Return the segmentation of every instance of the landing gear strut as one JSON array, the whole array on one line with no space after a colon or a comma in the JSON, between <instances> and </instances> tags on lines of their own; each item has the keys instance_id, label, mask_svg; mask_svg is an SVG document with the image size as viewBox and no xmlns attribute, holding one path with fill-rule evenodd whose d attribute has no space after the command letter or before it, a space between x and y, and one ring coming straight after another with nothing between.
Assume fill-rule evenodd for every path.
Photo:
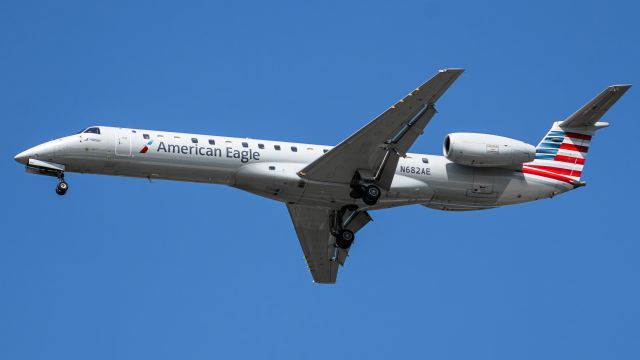
<instances>
[{"instance_id":1,"label":"landing gear strut","mask_svg":"<svg viewBox=\"0 0 640 360\"><path fill-rule=\"evenodd\" d=\"M369 171L363 170L357 170L350 184L351 188L350 197L354 199L361 199L366 205L371 206L375 205L378 201L382 193L378 182L380 176L374 175Z\"/></svg>"},{"instance_id":2,"label":"landing gear strut","mask_svg":"<svg viewBox=\"0 0 640 360\"><path fill-rule=\"evenodd\" d=\"M69 187L68 183L64 180L64 176L62 174L59 178L59 181L56 187L56 190L55 190L58 195L65 195Z\"/></svg>"},{"instance_id":3,"label":"landing gear strut","mask_svg":"<svg viewBox=\"0 0 640 360\"><path fill-rule=\"evenodd\" d=\"M352 204L350 205L346 205L339 210L335 211L334 215L333 226L334 230L332 232L336 240L335 244L338 248L343 249L349 249L355 239L355 235L353 231L345 228L351 221L353 217L357 212L358 207ZM345 216L349 212L349 216Z\"/></svg>"}]
</instances>

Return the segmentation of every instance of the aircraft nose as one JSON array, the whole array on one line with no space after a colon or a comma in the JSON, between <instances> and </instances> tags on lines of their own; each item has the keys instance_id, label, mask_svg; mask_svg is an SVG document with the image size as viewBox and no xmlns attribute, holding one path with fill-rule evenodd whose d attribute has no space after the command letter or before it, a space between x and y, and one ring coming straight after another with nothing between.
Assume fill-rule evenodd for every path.
<instances>
[{"instance_id":1,"label":"aircraft nose","mask_svg":"<svg viewBox=\"0 0 640 360\"><path fill-rule=\"evenodd\" d=\"M57 147L56 141L51 141L36 146L26 150L16 155L14 159L18 162L26 165L30 159L51 160L52 156L53 157L58 146Z\"/></svg>"},{"instance_id":2,"label":"aircraft nose","mask_svg":"<svg viewBox=\"0 0 640 360\"><path fill-rule=\"evenodd\" d=\"M16 155L14 158L18 163L24 164L26 165L30 157L33 157L34 153L31 148Z\"/></svg>"}]
</instances>

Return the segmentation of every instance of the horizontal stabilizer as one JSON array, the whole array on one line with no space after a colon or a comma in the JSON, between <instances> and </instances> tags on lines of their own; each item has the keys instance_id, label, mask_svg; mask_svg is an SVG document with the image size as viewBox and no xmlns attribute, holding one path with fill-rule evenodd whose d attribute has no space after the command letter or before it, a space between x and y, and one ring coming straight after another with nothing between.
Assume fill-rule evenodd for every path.
<instances>
[{"instance_id":1,"label":"horizontal stabilizer","mask_svg":"<svg viewBox=\"0 0 640 360\"><path fill-rule=\"evenodd\" d=\"M612 85L607 88L588 103L574 113L559 124L560 128L576 128L594 126L603 116L632 85L625 84L623 85Z\"/></svg>"}]
</instances>

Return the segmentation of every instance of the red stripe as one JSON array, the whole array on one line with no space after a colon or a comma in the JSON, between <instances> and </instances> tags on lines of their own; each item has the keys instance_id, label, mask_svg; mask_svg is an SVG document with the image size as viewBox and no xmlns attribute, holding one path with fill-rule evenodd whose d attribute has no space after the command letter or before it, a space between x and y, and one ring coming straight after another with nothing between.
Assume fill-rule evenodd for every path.
<instances>
[{"instance_id":1,"label":"red stripe","mask_svg":"<svg viewBox=\"0 0 640 360\"><path fill-rule=\"evenodd\" d=\"M575 164L582 165L585 163L585 159L561 155L556 155L554 159L555 161L559 161L564 162Z\"/></svg>"},{"instance_id":2,"label":"red stripe","mask_svg":"<svg viewBox=\"0 0 640 360\"><path fill-rule=\"evenodd\" d=\"M593 136L589 135L581 134L578 133L568 132L564 134L570 138L587 140L591 140Z\"/></svg>"},{"instance_id":3,"label":"red stripe","mask_svg":"<svg viewBox=\"0 0 640 360\"><path fill-rule=\"evenodd\" d=\"M580 177L581 173L581 171L574 170L556 167L551 166L535 165L526 165L529 167L547 171L557 174L573 176Z\"/></svg>"},{"instance_id":4,"label":"red stripe","mask_svg":"<svg viewBox=\"0 0 640 360\"><path fill-rule=\"evenodd\" d=\"M584 146L581 146L567 143L563 143L560 145L560 149L568 150L573 151L577 151L585 153L589 152L588 151L588 147Z\"/></svg>"},{"instance_id":5,"label":"red stripe","mask_svg":"<svg viewBox=\"0 0 640 360\"><path fill-rule=\"evenodd\" d=\"M536 175L553 179L569 183L572 183L574 180L561 175L546 172L526 167L523 167L522 172L528 174Z\"/></svg>"}]
</instances>

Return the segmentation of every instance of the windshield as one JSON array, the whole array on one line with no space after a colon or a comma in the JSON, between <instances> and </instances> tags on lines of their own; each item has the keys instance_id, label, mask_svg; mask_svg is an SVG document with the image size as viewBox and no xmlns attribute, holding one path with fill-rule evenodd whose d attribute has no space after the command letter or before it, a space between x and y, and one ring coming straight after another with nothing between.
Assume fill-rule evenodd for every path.
<instances>
[{"instance_id":1,"label":"windshield","mask_svg":"<svg viewBox=\"0 0 640 360\"><path fill-rule=\"evenodd\" d=\"M84 130L79 133L87 133L100 134L100 129L97 127L91 127Z\"/></svg>"}]
</instances>

